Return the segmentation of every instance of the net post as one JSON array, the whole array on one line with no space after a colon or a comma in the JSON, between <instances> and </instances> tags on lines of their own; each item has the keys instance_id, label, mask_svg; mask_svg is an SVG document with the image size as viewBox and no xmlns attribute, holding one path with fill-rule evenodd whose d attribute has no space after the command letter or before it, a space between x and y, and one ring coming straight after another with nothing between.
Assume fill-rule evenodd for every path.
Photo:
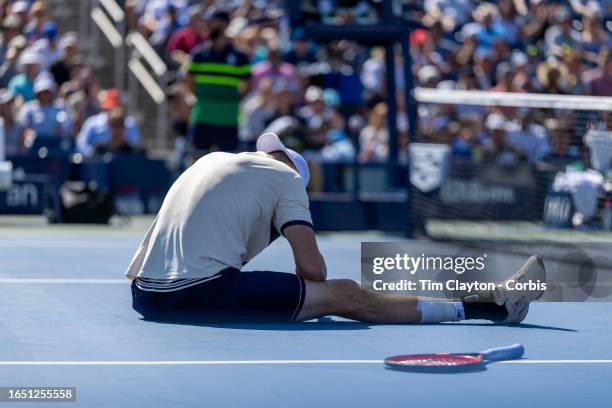
<instances>
[{"instance_id":1,"label":"net post","mask_svg":"<svg viewBox=\"0 0 612 408\"><path fill-rule=\"evenodd\" d=\"M12 162L6 161L5 139L6 139L4 120L0 118L0 191L7 191L11 188L12 184Z\"/></svg>"},{"instance_id":2,"label":"net post","mask_svg":"<svg viewBox=\"0 0 612 408\"><path fill-rule=\"evenodd\" d=\"M401 46L403 60L404 88L405 107L408 119L407 163L405 168L406 180L406 200L404 234L406 238L412 238L414 233L412 223L412 205L411 183L410 179L411 173L410 165L411 167L410 147L415 140L418 124L418 109L417 102L414 96L414 78L412 70L412 59L410 51L409 34L400 42ZM408 32L412 32L411 28Z\"/></svg>"},{"instance_id":3,"label":"net post","mask_svg":"<svg viewBox=\"0 0 612 408\"><path fill-rule=\"evenodd\" d=\"M5 151L5 133L4 120L0 118L0 162L6 161L5 160L5 156L6 158Z\"/></svg>"},{"instance_id":4,"label":"net post","mask_svg":"<svg viewBox=\"0 0 612 408\"><path fill-rule=\"evenodd\" d=\"M387 103L388 111L387 118L389 133L389 153L387 165L388 169L388 180L391 186L395 187L394 165L397 161L398 155L398 142L397 119L396 87L394 69L395 62L394 43L386 43L385 48L386 82Z\"/></svg>"}]
</instances>

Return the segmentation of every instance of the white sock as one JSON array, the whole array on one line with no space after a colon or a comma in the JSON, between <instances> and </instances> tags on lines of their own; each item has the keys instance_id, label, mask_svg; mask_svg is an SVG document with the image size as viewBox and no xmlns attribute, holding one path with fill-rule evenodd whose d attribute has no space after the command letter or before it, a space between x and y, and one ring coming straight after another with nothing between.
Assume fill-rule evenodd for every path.
<instances>
[{"instance_id":1,"label":"white sock","mask_svg":"<svg viewBox=\"0 0 612 408\"><path fill-rule=\"evenodd\" d=\"M460 302L440 302L418 301L417 307L421 314L421 323L435 323L451 321L451 322L463 320L465 319L465 314L463 304Z\"/></svg>"}]
</instances>

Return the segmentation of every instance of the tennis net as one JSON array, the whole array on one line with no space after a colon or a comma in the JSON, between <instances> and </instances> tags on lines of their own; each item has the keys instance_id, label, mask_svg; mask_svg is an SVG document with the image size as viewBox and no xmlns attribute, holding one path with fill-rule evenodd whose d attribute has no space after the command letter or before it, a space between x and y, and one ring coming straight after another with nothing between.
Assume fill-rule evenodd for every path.
<instances>
[{"instance_id":1,"label":"tennis net","mask_svg":"<svg viewBox=\"0 0 612 408\"><path fill-rule=\"evenodd\" d=\"M543 230L538 227L541 223L558 227L576 226L576 212L580 215L578 224L603 225L602 212L612 204L612 199L606 197L606 183L612 162L612 98L604 97L515 93L445 89L417 88L414 93L418 104L418 131L411 149L412 214L415 226L435 238L471 237L477 239L488 238L500 231L500 238L522 230L528 235L536 233L542 238ZM501 230L492 227L505 224ZM550 230L545 235L557 235Z\"/></svg>"}]
</instances>

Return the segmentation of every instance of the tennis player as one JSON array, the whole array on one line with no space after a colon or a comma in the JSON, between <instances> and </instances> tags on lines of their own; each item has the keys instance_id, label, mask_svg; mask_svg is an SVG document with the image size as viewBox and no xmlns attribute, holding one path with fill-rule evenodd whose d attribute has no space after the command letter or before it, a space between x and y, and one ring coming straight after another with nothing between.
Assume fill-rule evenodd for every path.
<instances>
[{"instance_id":1,"label":"tennis player","mask_svg":"<svg viewBox=\"0 0 612 408\"><path fill-rule=\"evenodd\" d=\"M377 294L362 290L359 284L349 279L328 279L325 261L319 251L313 229L306 190L309 174L307 163L299 154L285 147L274 133L265 133L257 141L257 151L236 154L217 152L206 155L185 171L171 187L155 220L137 250L127 270L127 275L132 281L133 308L148 319L171 321L266 321L285 322L302 321L329 315L335 315L366 322L399 323L432 323L470 319L487 319L494 322L517 323L525 318L531 301L540 296L541 292L513 292L502 289L470 295L478 302L438 302L412 297ZM271 243L281 233L290 243L296 266L295 273L263 271L244 272L241 268ZM533 256L511 279L521 283L542 272L543 263Z\"/></svg>"}]
</instances>

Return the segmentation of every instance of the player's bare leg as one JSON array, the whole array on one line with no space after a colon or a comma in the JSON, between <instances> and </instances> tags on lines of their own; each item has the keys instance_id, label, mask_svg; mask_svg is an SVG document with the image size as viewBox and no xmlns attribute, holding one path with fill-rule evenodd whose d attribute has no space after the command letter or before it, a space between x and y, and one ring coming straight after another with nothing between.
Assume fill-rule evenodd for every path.
<instances>
[{"instance_id":1,"label":"player's bare leg","mask_svg":"<svg viewBox=\"0 0 612 408\"><path fill-rule=\"evenodd\" d=\"M365 322L392 323L416 323L421 321L421 313L417 307L417 298L412 296L382 295L364 290L354 281L346 279L334 279L322 282L306 281L306 297L302 309L296 320L302 321L329 315L334 315Z\"/></svg>"},{"instance_id":2,"label":"player's bare leg","mask_svg":"<svg viewBox=\"0 0 612 408\"><path fill-rule=\"evenodd\" d=\"M437 302L412 296L402 296L376 293L362 289L355 281L344 279L338 279L321 282L306 281L306 299L297 320L302 321L329 315L335 315L359 321L381 323L430 323L461 320L465 318L486 319L501 323L520 323L526 316L530 302L540 297L542 292L533 291L525 292L512 292L502 289L500 284L494 292L482 292L462 298L460 302L441 301ZM540 258L533 256L518 271L509 278L517 282L522 282L541 276L545 270ZM474 301L474 303L467 303L463 301Z\"/></svg>"}]
</instances>

